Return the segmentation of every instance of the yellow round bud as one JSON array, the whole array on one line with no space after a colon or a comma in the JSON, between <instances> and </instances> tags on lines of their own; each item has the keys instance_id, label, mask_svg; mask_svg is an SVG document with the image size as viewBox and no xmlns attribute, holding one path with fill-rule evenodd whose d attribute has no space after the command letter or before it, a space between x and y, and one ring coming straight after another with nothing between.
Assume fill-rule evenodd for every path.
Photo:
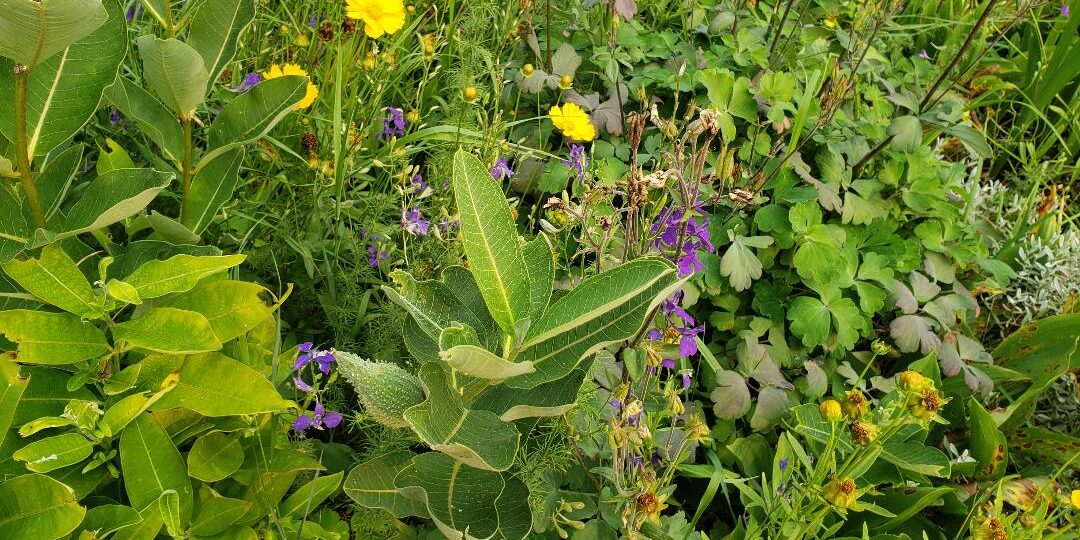
<instances>
[{"instance_id":1,"label":"yellow round bud","mask_svg":"<svg viewBox=\"0 0 1080 540\"><path fill-rule=\"evenodd\" d=\"M367 70L373 70L376 65L376 58L374 54L369 52L365 57L362 63L363 68Z\"/></svg>"},{"instance_id":2,"label":"yellow round bud","mask_svg":"<svg viewBox=\"0 0 1080 540\"><path fill-rule=\"evenodd\" d=\"M406 6L406 9L407 13L412 14L416 13L415 12L415 6L411 5Z\"/></svg>"},{"instance_id":3,"label":"yellow round bud","mask_svg":"<svg viewBox=\"0 0 1080 540\"><path fill-rule=\"evenodd\" d=\"M899 386L903 389L913 391L922 391L932 386L931 381L920 373L910 370L899 373L898 378Z\"/></svg>"},{"instance_id":4,"label":"yellow round bud","mask_svg":"<svg viewBox=\"0 0 1080 540\"><path fill-rule=\"evenodd\" d=\"M819 411L822 417L828 421L833 422L839 421L842 417L842 412L840 403L832 399L824 401L819 405Z\"/></svg>"},{"instance_id":5,"label":"yellow round bud","mask_svg":"<svg viewBox=\"0 0 1080 540\"><path fill-rule=\"evenodd\" d=\"M569 75L563 75L560 79L560 88L565 90L570 89L573 83L573 77Z\"/></svg>"},{"instance_id":6,"label":"yellow round bud","mask_svg":"<svg viewBox=\"0 0 1080 540\"><path fill-rule=\"evenodd\" d=\"M531 76L535 70L534 66L530 63L526 63L521 69L521 73L526 77Z\"/></svg>"},{"instance_id":7,"label":"yellow round bud","mask_svg":"<svg viewBox=\"0 0 1080 540\"><path fill-rule=\"evenodd\" d=\"M420 118L420 113L416 109L412 109L407 112L405 117L407 121L411 124L415 124L419 122Z\"/></svg>"},{"instance_id":8,"label":"yellow round bud","mask_svg":"<svg viewBox=\"0 0 1080 540\"><path fill-rule=\"evenodd\" d=\"M467 86L463 91L463 97L465 101L470 102L474 101L477 97L478 93L476 88L472 86Z\"/></svg>"}]
</instances>

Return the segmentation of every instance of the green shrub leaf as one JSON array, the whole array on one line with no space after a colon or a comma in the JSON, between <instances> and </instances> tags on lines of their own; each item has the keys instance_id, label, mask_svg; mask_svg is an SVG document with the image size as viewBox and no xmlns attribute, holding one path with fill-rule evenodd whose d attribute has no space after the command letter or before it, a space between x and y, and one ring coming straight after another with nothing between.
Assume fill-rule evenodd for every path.
<instances>
[{"instance_id":1,"label":"green shrub leaf","mask_svg":"<svg viewBox=\"0 0 1080 540\"><path fill-rule=\"evenodd\" d=\"M165 104L178 116L183 117L191 116L204 99L208 90L209 74L199 53L190 46L174 38L164 40L151 35L145 35L136 40L143 63L144 76L148 84Z\"/></svg>"},{"instance_id":2,"label":"green shrub leaf","mask_svg":"<svg viewBox=\"0 0 1080 540\"><path fill-rule=\"evenodd\" d=\"M109 15L101 0L13 0L0 4L0 55L32 68L91 34L108 21Z\"/></svg>"},{"instance_id":3,"label":"green shrub leaf","mask_svg":"<svg viewBox=\"0 0 1080 540\"><path fill-rule=\"evenodd\" d=\"M65 537L76 528L83 519L86 510L77 503L75 493L67 486L49 477L37 474L30 474L17 477L0 484L0 501L5 501L0 507L0 537L15 539L32 539L53 540Z\"/></svg>"},{"instance_id":4,"label":"green shrub leaf","mask_svg":"<svg viewBox=\"0 0 1080 540\"><path fill-rule=\"evenodd\" d=\"M21 363L33 364L62 365L84 361L103 355L110 350L103 333L94 326L83 321L78 316L66 313L54 313L24 310L0 311L0 333L18 346L15 358Z\"/></svg>"}]
</instances>

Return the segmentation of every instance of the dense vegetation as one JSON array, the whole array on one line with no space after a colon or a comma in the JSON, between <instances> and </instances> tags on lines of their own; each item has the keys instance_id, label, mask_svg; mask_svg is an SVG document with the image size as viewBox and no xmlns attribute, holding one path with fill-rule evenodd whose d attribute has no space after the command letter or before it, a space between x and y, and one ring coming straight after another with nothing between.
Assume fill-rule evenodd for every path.
<instances>
[{"instance_id":1,"label":"dense vegetation","mask_svg":"<svg viewBox=\"0 0 1080 540\"><path fill-rule=\"evenodd\" d=\"M1076 538L1080 501L1080 208L1075 204L1080 146L1080 14L1048 0L905 2L901 0L485 0L404 3L400 0L0 0L0 538L23 539L672 539L845 538L849 539Z\"/></svg>"}]
</instances>

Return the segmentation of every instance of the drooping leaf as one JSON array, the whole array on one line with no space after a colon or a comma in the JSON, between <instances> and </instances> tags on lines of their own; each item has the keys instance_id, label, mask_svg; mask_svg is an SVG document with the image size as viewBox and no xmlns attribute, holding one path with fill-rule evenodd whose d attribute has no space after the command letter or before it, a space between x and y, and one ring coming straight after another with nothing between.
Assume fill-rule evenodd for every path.
<instances>
[{"instance_id":1,"label":"drooping leaf","mask_svg":"<svg viewBox=\"0 0 1080 540\"><path fill-rule=\"evenodd\" d=\"M175 383L175 387L154 404L152 410L163 410L179 407L183 407L209 417L234 416L283 411L296 406L290 401L284 400L267 378L251 367L219 353L209 353L184 357L168 356L151 356L141 361L138 388L142 390L153 390L161 388L163 382ZM243 385L230 384L230 381L244 381Z\"/></svg>"},{"instance_id":2,"label":"drooping leaf","mask_svg":"<svg viewBox=\"0 0 1080 540\"><path fill-rule=\"evenodd\" d=\"M469 467L441 453L427 453L415 457L410 465L397 476L394 483L398 489L424 501L435 524L446 537L464 540L490 539L497 540L521 540L530 532L531 524L528 502L528 489L514 476Z\"/></svg>"},{"instance_id":3,"label":"drooping leaf","mask_svg":"<svg viewBox=\"0 0 1080 540\"><path fill-rule=\"evenodd\" d=\"M206 96L209 74L199 53L189 45L174 38L161 39L151 35L144 35L136 40L144 68L143 73L148 85L156 92L158 96L177 116L186 117L191 115Z\"/></svg>"},{"instance_id":4,"label":"drooping leaf","mask_svg":"<svg viewBox=\"0 0 1080 540\"><path fill-rule=\"evenodd\" d=\"M493 412L467 409L456 390L452 387L443 367L438 364L424 364L419 373L427 398L424 402L408 409L403 417L426 445L472 467L495 471L505 471L512 465L521 435L514 426L499 419Z\"/></svg>"},{"instance_id":5,"label":"drooping leaf","mask_svg":"<svg viewBox=\"0 0 1080 540\"><path fill-rule=\"evenodd\" d=\"M935 324L931 319L917 315L903 315L893 320L890 324L890 334L901 352L910 352L921 351L924 355L937 350L941 342L934 330Z\"/></svg>"},{"instance_id":6,"label":"drooping leaf","mask_svg":"<svg viewBox=\"0 0 1080 540\"><path fill-rule=\"evenodd\" d=\"M757 402L750 420L750 427L756 431L761 431L776 424L789 410L795 401L788 390L772 386L766 386L758 395Z\"/></svg>"},{"instance_id":7,"label":"drooping leaf","mask_svg":"<svg viewBox=\"0 0 1080 540\"><path fill-rule=\"evenodd\" d=\"M24 310L0 311L0 333L19 347L13 357L21 363L55 365L69 364L91 359L104 354L110 350L103 333L91 324L82 321L78 316L66 313L54 313Z\"/></svg>"},{"instance_id":8,"label":"drooping leaf","mask_svg":"<svg viewBox=\"0 0 1080 540\"><path fill-rule=\"evenodd\" d=\"M654 258L640 258L589 278L550 306L541 319L532 325L517 360L532 362L536 371L510 379L505 383L516 388L530 388L543 383L560 379L572 370L587 356L612 343L631 338L643 327L648 312L662 300L670 296L680 284L673 266L665 260Z\"/></svg>"},{"instance_id":9,"label":"drooping leaf","mask_svg":"<svg viewBox=\"0 0 1080 540\"><path fill-rule=\"evenodd\" d=\"M0 55L32 68L64 50L90 34L106 23L109 15L101 0L9 0L0 5Z\"/></svg>"},{"instance_id":10,"label":"drooping leaf","mask_svg":"<svg viewBox=\"0 0 1080 540\"><path fill-rule=\"evenodd\" d=\"M174 174L158 172L150 169L116 169L96 178L73 206L68 214L67 229L59 237L68 237L108 226L142 211L174 178Z\"/></svg>"},{"instance_id":11,"label":"drooping leaf","mask_svg":"<svg viewBox=\"0 0 1080 540\"><path fill-rule=\"evenodd\" d=\"M472 345L458 345L440 353L441 359L454 369L470 376L486 379L502 380L534 371L532 364L528 362L511 362L480 347Z\"/></svg>"},{"instance_id":12,"label":"drooping leaf","mask_svg":"<svg viewBox=\"0 0 1080 540\"><path fill-rule=\"evenodd\" d=\"M156 503L165 491L174 490L178 496L181 519L186 522L190 517L193 509L193 492L183 459L160 423L151 414L145 413L136 418L122 433L119 448L124 487L131 504L137 508L144 508Z\"/></svg>"},{"instance_id":13,"label":"drooping leaf","mask_svg":"<svg viewBox=\"0 0 1080 540\"><path fill-rule=\"evenodd\" d=\"M184 153L184 137L182 129L175 116L157 99L137 84L124 77L119 77L116 82L105 90L105 98L123 114L125 118L131 120L138 126L139 130L157 144L166 159L174 163L181 163Z\"/></svg>"},{"instance_id":14,"label":"drooping leaf","mask_svg":"<svg viewBox=\"0 0 1080 540\"><path fill-rule=\"evenodd\" d=\"M29 76L27 97L27 149L30 156L45 155L77 133L96 111L103 90L112 83L126 52L126 30L123 18L123 8L118 0L105 0L104 5L108 13L108 20L94 31L36 66ZM0 100L0 129L9 140L14 140L14 100ZM0 94L14 95L14 70L12 64L0 60ZM84 9L82 5L52 6L58 2L43 2L43 11L54 11L58 9ZM67 29L62 29L63 36L47 36L46 39L68 39ZM88 21L80 21L72 30L76 31ZM93 2L77 1L60 3L88 4ZM30 4L34 2L18 1L15 5ZM89 22L96 19L96 10Z\"/></svg>"},{"instance_id":15,"label":"drooping leaf","mask_svg":"<svg viewBox=\"0 0 1080 540\"><path fill-rule=\"evenodd\" d=\"M82 520L86 510L77 503L75 493L67 486L47 476L36 474L28 474L8 480L0 485L0 534L0 538L53 540L65 537L78 526Z\"/></svg>"},{"instance_id":16,"label":"drooping leaf","mask_svg":"<svg viewBox=\"0 0 1080 540\"><path fill-rule=\"evenodd\" d=\"M196 9L191 19L188 43L202 56L209 81L216 81L224 68L233 58L236 52L239 35L251 24L255 14L255 0L218 0L204 3Z\"/></svg>"},{"instance_id":17,"label":"drooping leaf","mask_svg":"<svg viewBox=\"0 0 1080 540\"><path fill-rule=\"evenodd\" d=\"M1003 428L1014 429L1025 423L1032 410L1027 405L1043 396L1046 388L1067 371L1080 367L1080 314L1062 314L1030 323L1009 336L996 347L992 354L994 363L1027 376L1032 382L1019 393L1021 385L1009 385L1009 395L1014 397L1004 411L996 411L992 413Z\"/></svg>"},{"instance_id":18,"label":"drooping leaf","mask_svg":"<svg viewBox=\"0 0 1080 540\"><path fill-rule=\"evenodd\" d=\"M751 402L751 397L744 378L734 371L726 370L717 374L717 383L709 398L714 402L713 409L718 418L728 420L742 418L750 410Z\"/></svg>"},{"instance_id":19,"label":"drooping leaf","mask_svg":"<svg viewBox=\"0 0 1080 540\"><path fill-rule=\"evenodd\" d=\"M245 156L244 148L237 148L218 157L199 170L192 180L188 199L185 226L197 234L205 230L222 206L232 198L233 192L239 181L239 172Z\"/></svg>"},{"instance_id":20,"label":"drooping leaf","mask_svg":"<svg viewBox=\"0 0 1080 540\"><path fill-rule=\"evenodd\" d=\"M383 508L399 519L411 516L427 517L426 506L419 500L403 495L394 484L394 480L398 473L411 463L414 455L411 451L398 451L384 454L359 464L350 471L344 483L343 489L348 496L357 503L368 508Z\"/></svg>"},{"instance_id":21,"label":"drooping leaf","mask_svg":"<svg viewBox=\"0 0 1080 540\"><path fill-rule=\"evenodd\" d=\"M222 343L215 334L208 320L201 314L190 311L166 307L156 307L138 317L118 324L113 327L113 337L119 343L129 348L157 352L175 354L193 354L216 351L222 347Z\"/></svg>"},{"instance_id":22,"label":"drooping leaf","mask_svg":"<svg viewBox=\"0 0 1080 540\"><path fill-rule=\"evenodd\" d=\"M528 272L518 239L518 234L503 192L479 159L460 149L454 156L453 179L455 198L461 217L461 235L468 262L490 313L506 335L517 335L519 321L529 318L531 306Z\"/></svg>"},{"instance_id":23,"label":"drooping leaf","mask_svg":"<svg viewBox=\"0 0 1080 540\"><path fill-rule=\"evenodd\" d=\"M94 531L100 536L106 536L126 527L138 523L141 519L138 512L129 506L114 504L105 504L88 508L79 528L84 531Z\"/></svg>"},{"instance_id":24,"label":"drooping leaf","mask_svg":"<svg viewBox=\"0 0 1080 540\"><path fill-rule=\"evenodd\" d=\"M293 76L284 76L279 78L263 81L247 92L235 98L226 105L212 123L208 132L208 147L210 151L201 159L197 167L199 171L221 155L236 147L264 137L283 119L293 110L293 106L302 101L306 93L308 81L305 77Z\"/></svg>"},{"instance_id":25,"label":"drooping leaf","mask_svg":"<svg viewBox=\"0 0 1080 540\"><path fill-rule=\"evenodd\" d=\"M89 282L76 265L59 244L51 244L43 248L39 258L14 259L2 265L3 271L28 292L47 302L68 312L84 317L101 310L101 306L97 305L96 296Z\"/></svg>"},{"instance_id":26,"label":"drooping leaf","mask_svg":"<svg viewBox=\"0 0 1080 540\"><path fill-rule=\"evenodd\" d=\"M586 372L580 368L570 371L565 377L530 388L514 388L503 385L490 386L469 405L472 408L490 411L498 415L502 421L511 422L519 419L562 415L576 405L578 392L586 379Z\"/></svg>"}]
</instances>

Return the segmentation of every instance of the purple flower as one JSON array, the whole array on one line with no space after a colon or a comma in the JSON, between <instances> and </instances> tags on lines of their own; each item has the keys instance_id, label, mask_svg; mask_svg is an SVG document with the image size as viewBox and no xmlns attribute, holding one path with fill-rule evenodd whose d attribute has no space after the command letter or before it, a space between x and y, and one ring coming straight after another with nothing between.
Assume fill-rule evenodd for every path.
<instances>
[{"instance_id":1,"label":"purple flower","mask_svg":"<svg viewBox=\"0 0 1080 540\"><path fill-rule=\"evenodd\" d=\"M695 321L681 306L681 302L683 295L683 291L679 290L672 297L662 302L661 307L662 313L671 320L671 316L675 316L685 324L693 325Z\"/></svg>"},{"instance_id":2,"label":"purple flower","mask_svg":"<svg viewBox=\"0 0 1080 540\"><path fill-rule=\"evenodd\" d=\"M499 157L490 171L491 177L497 181L514 176L514 172L509 167L505 158Z\"/></svg>"},{"instance_id":3,"label":"purple flower","mask_svg":"<svg viewBox=\"0 0 1080 540\"><path fill-rule=\"evenodd\" d=\"M573 169L579 181L584 183L585 177L585 171L588 165L588 157L585 152L584 145L572 144L569 160L563 160L562 164Z\"/></svg>"},{"instance_id":4,"label":"purple flower","mask_svg":"<svg viewBox=\"0 0 1080 540\"><path fill-rule=\"evenodd\" d=\"M318 25L319 21L319 17L314 14L313 14L309 16L308 21L308 25L310 28L314 28Z\"/></svg>"},{"instance_id":5,"label":"purple flower","mask_svg":"<svg viewBox=\"0 0 1080 540\"><path fill-rule=\"evenodd\" d=\"M1060 8L1060 16L1064 18L1069 18L1070 16L1070 9L1069 4L1065 3Z\"/></svg>"},{"instance_id":6,"label":"purple flower","mask_svg":"<svg viewBox=\"0 0 1080 540\"><path fill-rule=\"evenodd\" d=\"M698 257L701 251L712 253L715 249L710 240L710 234L708 230L709 221L708 217L702 217L699 223L698 217L691 217L683 223L685 213L683 209L667 207L663 210L656 222L652 225L651 230L654 234L659 233L653 244L659 250L663 251L678 247L679 257L676 263L679 269L680 276L684 277L701 271L703 265ZM679 247L680 236L682 236L682 243ZM693 210L700 211L696 206Z\"/></svg>"},{"instance_id":7,"label":"purple flower","mask_svg":"<svg viewBox=\"0 0 1080 540\"><path fill-rule=\"evenodd\" d=\"M788 459L786 458L782 458L779 463L779 467L780 471L785 471L788 465Z\"/></svg>"},{"instance_id":8,"label":"purple flower","mask_svg":"<svg viewBox=\"0 0 1080 540\"><path fill-rule=\"evenodd\" d=\"M110 114L110 119L109 121L111 126L116 127L121 125L123 121L123 117L119 110L113 109Z\"/></svg>"},{"instance_id":9,"label":"purple flower","mask_svg":"<svg viewBox=\"0 0 1080 540\"><path fill-rule=\"evenodd\" d=\"M305 431L306 429L313 428L321 430L325 428L331 429L339 425L342 419L342 414L335 412L327 412L324 407L320 402L317 401L312 415L305 414L298 416L293 425L294 431L299 432Z\"/></svg>"},{"instance_id":10,"label":"purple flower","mask_svg":"<svg viewBox=\"0 0 1080 540\"><path fill-rule=\"evenodd\" d=\"M233 92L242 93L249 91L262 81L262 76L257 72L251 72L246 74L240 85L232 89Z\"/></svg>"},{"instance_id":11,"label":"purple flower","mask_svg":"<svg viewBox=\"0 0 1080 540\"><path fill-rule=\"evenodd\" d=\"M918 58L922 59L927 60L930 58L928 53L927 53L926 49L921 49L919 53L917 55Z\"/></svg>"},{"instance_id":12,"label":"purple flower","mask_svg":"<svg viewBox=\"0 0 1080 540\"><path fill-rule=\"evenodd\" d=\"M632 467L639 469L643 467L644 462L641 456L634 456L630 458L630 463Z\"/></svg>"},{"instance_id":13,"label":"purple flower","mask_svg":"<svg viewBox=\"0 0 1080 540\"><path fill-rule=\"evenodd\" d=\"M305 392L313 392L316 390L304 381L301 377L295 376L293 380L294 384L298 390Z\"/></svg>"},{"instance_id":14,"label":"purple flower","mask_svg":"<svg viewBox=\"0 0 1080 540\"><path fill-rule=\"evenodd\" d=\"M400 136L404 135L404 129L406 125L402 109L393 107L385 107L390 116L384 118L384 128L380 134L383 137Z\"/></svg>"},{"instance_id":15,"label":"purple flower","mask_svg":"<svg viewBox=\"0 0 1080 540\"><path fill-rule=\"evenodd\" d=\"M336 360L332 352L326 351L321 351L316 355L314 359L317 363L321 372L324 374L329 374L332 365Z\"/></svg>"},{"instance_id":16,"label":"purple flower","mask_svg":"<svg viewBox=\"0 0 1080 540\"><path fill-rule=\"evenodd\" d=\"M402 216L401 221L403 229L410 234L421 236L425 236L429 233L430 221L424 219L418 207L414 206L411 210L402 209Z\"/></svg>"},{"instance_id":17,"label":"purple flower","mask_svg":"<svg viewBox=\"0 0 1080 540\"><path fill-rule=\"evenodd\" d=\"M367 250L369 254L368 263L371 268L378 268L381 261L385 260L388 256L387 252L378 250L376 247L368 247Z\"/></svg>"},{"instance_id":18,"label":"purple flower","mask_svg":"<svg viewBox=\"0 0 1080 540\"><path fill-rule=\"evenodd\" d=\"M623 402L617 399L611 399L613 400L609 401L609 405L613 407L616 413L617 414L621 413Z\"/></svg>"},{"instance_id":19,"label":"purple flower","mask_svg":"<svg viewBox=\"0 0 1080 540\"><path fill-rule=\"evenodd\" d=\"M125 20L129 23L133 21L135 17L142 13L142 6L134 5L129 7L125 14Z\"/></svg>"},{"instance_id":20,"label":"purple flower","mask_svg":"<svg viewBox=\"0 0 1080 540\"><path fill-rule=\"evenodd\" d=\"M413 187L412 194L416 195L421 193L428 188L428 184L424 180L421 174L417 173L411 179L411 183Z\"/></svg>"},{"instance_id":21,"label":"purple flower","mask_svg":"<svg viewBox=\"0 0 1080 540\"><path fill-rule=\"evenodd\" d=\"M676 364L674 359L668 358L663 358L661 362L660 366L667 369L674 369Z\"/></svg>"},{"instance_id":22,"label":"purple flower","mask_svg":"<svg viewBox=\"0 0 1080 540\"><path fill-rule=\"evenodd\" d=\"M446 234L450 229L455 228L459 226L460 222L459 220L450 220L445 216L440 219L439 228L441 233Z\"/></svg>"},{"instance_id":23,"label":"purple flower","mask_svg":"<svg viewBox=\"0 0 1080 540\"><path fill-rule=\"evenodd\" d=\"M682 390L685 391L689 390L692 380L692 376L690 371L684 371L680 374L681 376Z\"/></svg>"},{"instance_id":24,"label":"purple flower","mask_svg":"<svg viewBox=\"0 0 1080 540\"><path fill-rule=\"evenodd\" d=\"M313 342L305 342L298 345L298 350L303 353L310 353L313 349Z\"/></svg>"},{"instance_id":25,"label":"purple flower","mask_svg":"<svg viewBox=\"0 0 1080 540\"><path fill-rule=\"evenodd\" d=\"M680 336L679 341L679 349L681 357L692 357L698 353L698 348L696 336L702 333L704 329L703 325L692 327L683 327L678 330Z\"/></svg>"}]
</instances>

